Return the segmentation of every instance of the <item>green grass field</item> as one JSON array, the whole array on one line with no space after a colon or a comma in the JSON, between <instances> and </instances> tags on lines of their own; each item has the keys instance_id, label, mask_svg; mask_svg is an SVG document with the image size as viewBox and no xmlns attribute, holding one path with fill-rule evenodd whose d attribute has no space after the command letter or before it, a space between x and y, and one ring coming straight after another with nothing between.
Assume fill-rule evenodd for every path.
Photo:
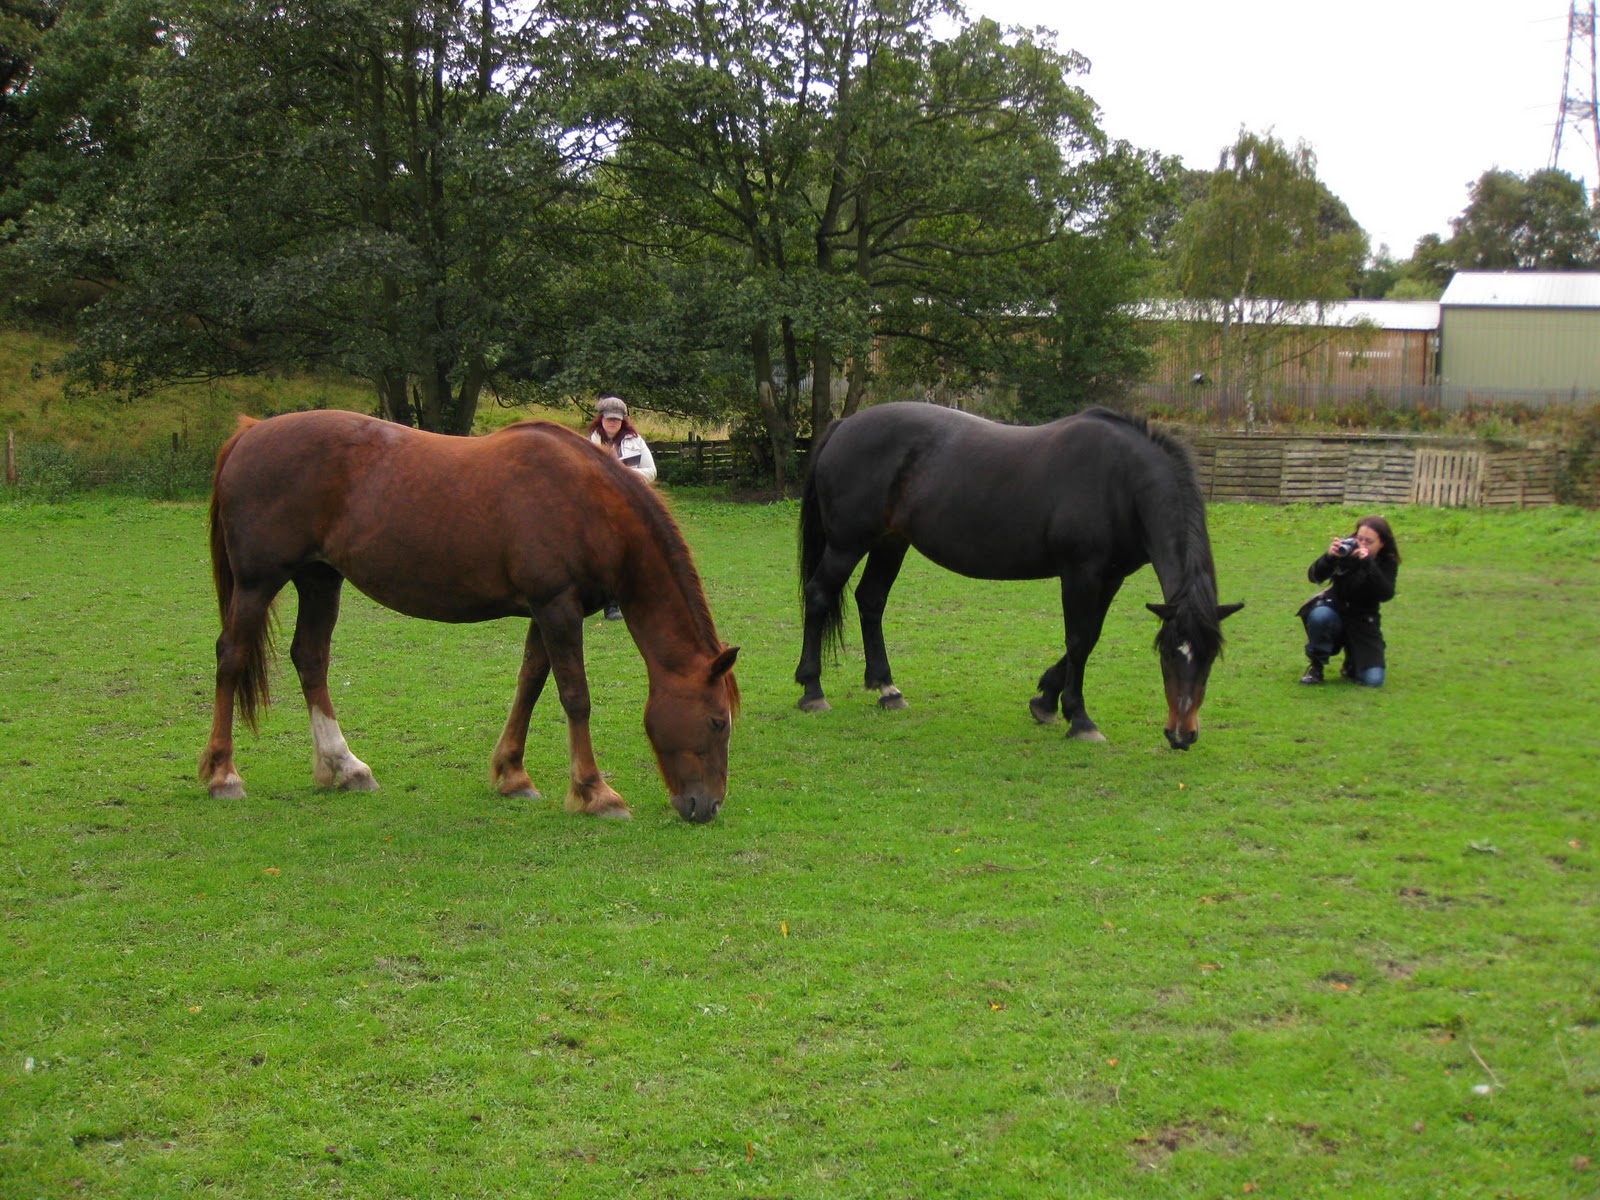
<instances>
[{"instance_id":1,"label":"green grass field","mask_svg":"<svg viewBox=\"0 0 1600 1200\"><path fill-rule=\"evenodd\" d=\"M1090 668L1090 707L1110 743L1081 745L1031 721L1025 702L1061 640L1053 583L969 583L912 558L890 605L889 647L911 711L881 714L860 687L859 637L825 676L834 712L798 712L794 508L677 500L724 638L743 647L729 804L714 825L691 827L670 810L640 727L644 672L622 626L588 625L597 755L637 814L628 824L564 814L565 734L552 692L535 712L528 763L547 800L497 798L485 778L521 651L517 623L452 628L406 620L347 595L332 682L345 731L384 789L356 796L315 790L304 713L285 660L262 735L239 738L246 801L211 802L193 775L209 722L214 617L201 505L89 498L57 506L0 506L0 1194L9 1197L1014 1197L1590 1197L1600 1194L1600 978L1594 716L1600 709L1600 514L1392 511L1406 564L1384 622L1391 646L1389 687L1298 687L1305 564L1356 512L1218 506L1211 517L1223 600L1241 600L1191 753L1166 749L1148 571L1124 588Z\"/></svg>"}]
</instances>

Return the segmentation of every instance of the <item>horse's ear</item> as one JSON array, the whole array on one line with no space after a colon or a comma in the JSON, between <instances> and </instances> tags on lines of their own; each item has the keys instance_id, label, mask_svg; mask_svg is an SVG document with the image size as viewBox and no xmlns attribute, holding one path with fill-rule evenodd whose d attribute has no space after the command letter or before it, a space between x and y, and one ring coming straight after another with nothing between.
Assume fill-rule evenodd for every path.
<instances>
[{"instance_id":1,"label":"horse's ear","mask_svg":"<svg viewBox=\"0 0 1600 1200\"><path fill-rule=\"evenodd\" d=\"M708 675L708 679L713 682L725 674L733 668L740 648L736 647L724 647L711 665Z\"/></svg>"},{"instance_id":2,"label":"horse's ear","mask_svg":"<svg viewBox=\"0 0 1600 1200\"><path fill-rule=\"evenodd\" d=\"M1239 611L1245 606L1243 602L1219 606L1217 612L1217 618L1219 622Z\"/></svg>"},{"instance_id":3,"label":"horse's ear","mask_svg":"<svg viewBox=\"0 0 1600 1200\"><path fill-rule=\"evenodd\" d=\"M1146 608L1159 618L1164 621L1171 619L1174 615L1176 610L1173 606L1164 604L1147 603Z\"/></svg>"}]
</instances>

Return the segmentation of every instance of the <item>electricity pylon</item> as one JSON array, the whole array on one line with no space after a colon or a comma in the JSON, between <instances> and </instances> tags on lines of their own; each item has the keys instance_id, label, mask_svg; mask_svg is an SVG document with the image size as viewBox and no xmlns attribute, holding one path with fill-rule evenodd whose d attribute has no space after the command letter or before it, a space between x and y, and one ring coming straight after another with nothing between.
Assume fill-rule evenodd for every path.
<instances>
[{"instance_id":1,"label":"electricity pylon","mask_svg":"<svg viewBox=\"0 0 1600 1200\"><path fill-rule=\"evenodd\" d=\"M1570 7L1561 101L1555 129L1550 162L1552 168L1558 167L1564 131L1569 123L1576 128L1587 123L1592 135L1596 166L1595 189L1600 190L1600 102L1600 90L1597 86L1596 51L1596 4L1591 0L1585 4L1574 0ZM1574 74L1578 77L1575 91ZM1582 89L1586 78L1587 90Z\"/></svg>"}]
</instances>

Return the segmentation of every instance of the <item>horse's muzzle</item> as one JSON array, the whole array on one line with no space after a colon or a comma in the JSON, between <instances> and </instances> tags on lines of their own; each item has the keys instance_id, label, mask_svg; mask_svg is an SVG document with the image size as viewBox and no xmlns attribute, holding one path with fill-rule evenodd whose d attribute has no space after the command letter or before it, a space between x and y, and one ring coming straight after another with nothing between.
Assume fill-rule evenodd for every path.
<instances>
[{"instance_id":1,"label":"horse's muzzle","mask_svg":"<svg viewBox=\"0 0 1600 1200\"><path fill-rule=\"evenodd\" d=\"M1186 730L1169 728L1164 730L1167 739L1172 749L1179 750L1187 750L1198 740L1199 734L1198 727Z\"/></svg>"},{"instance_id":2,"label":"horse's muzzle","mask_svg":"<svg viewBox=\"0 0 1600 1200\"><path fill-rule=\"evenodd\" d=\"M713 798L693 793L686 793L672 796L671 801L674 807L684 819L697 824L709 823L717 817L722 803L721 798Z\"/></svg>"}]
</instances>

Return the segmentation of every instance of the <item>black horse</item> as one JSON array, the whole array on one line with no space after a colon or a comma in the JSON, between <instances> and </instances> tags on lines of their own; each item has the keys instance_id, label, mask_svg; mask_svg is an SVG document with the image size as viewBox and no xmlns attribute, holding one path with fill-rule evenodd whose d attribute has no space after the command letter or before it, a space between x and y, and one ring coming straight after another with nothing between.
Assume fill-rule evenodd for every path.
<instances>
[{"instance_id":1,"label":"black horse","mask_svg":"<svg viewBox=\"0 0 1600 1200\"><path fill-rule=\"evenodd\" d=\"M1053 722L1060 708L1075 739L1104 740L1084 706L1084 667L1100 635L1106 613L1125 578L1147 563L1153 564L1166 603L1146 606L1162 621L1156 638L1169 707L1165 733L1172 748L1187 749L1198 738L1198 713L1211 667L1223 643L1220 621L1243 605L1219 606L1203 498L1189 456L1181 445L1135 420L1105 409L1092 409L1041 427L1007 426L923 402L878 405L830 425L816 445L803 492L799 555L804 624L803 649L794 677L803 687L802 710L828 710L820 682L823 642L840 642L843 618L843 589L863 556L867 563L855 591L865 655L865 684L888 710L907 707L893 681L881 627L887 598L910 546L946 569L977 579L1026 579L1060 576L1067 653L1044 673L1029 707L1038 722Z\"/></svg>"}]
</instances>

